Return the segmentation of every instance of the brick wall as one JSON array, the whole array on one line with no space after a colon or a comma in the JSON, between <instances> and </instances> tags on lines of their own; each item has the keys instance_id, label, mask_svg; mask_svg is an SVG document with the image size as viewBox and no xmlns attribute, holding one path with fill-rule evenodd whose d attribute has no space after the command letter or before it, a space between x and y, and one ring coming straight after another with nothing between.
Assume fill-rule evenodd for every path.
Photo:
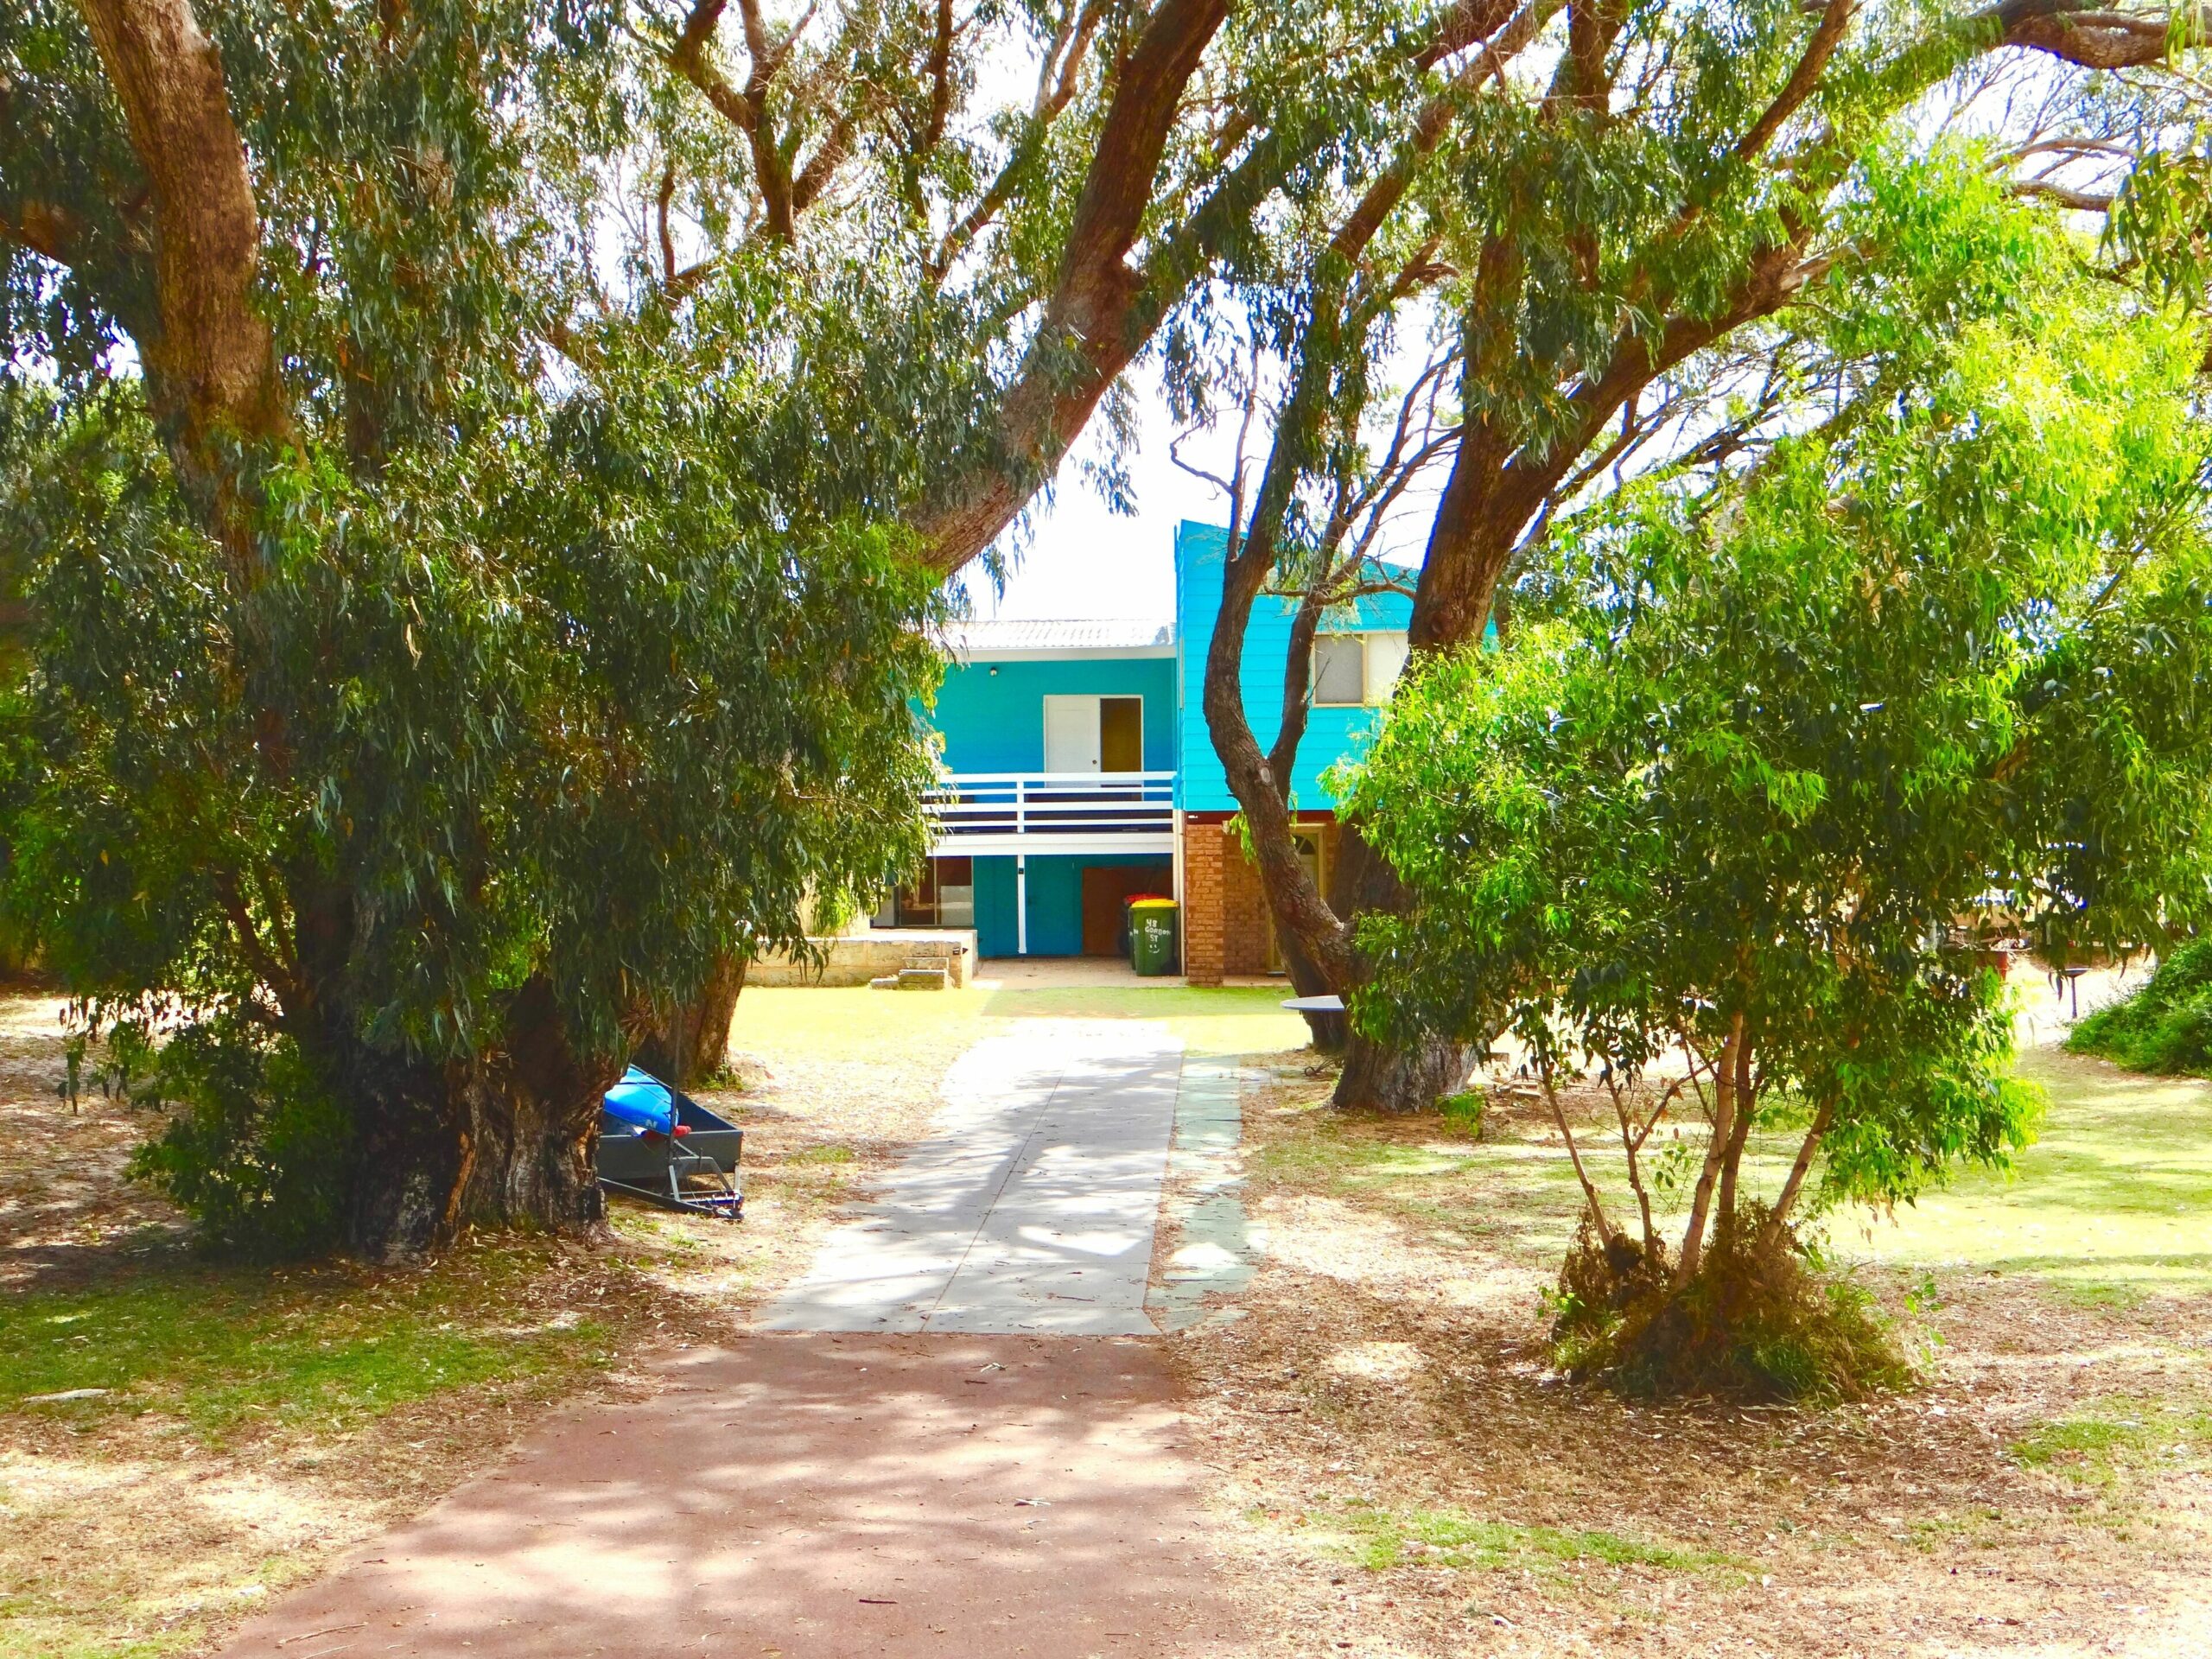
<instances>
[{"instance_id":1,"label":"brick wall","mask_svg":"<svg viewBox=\"0 0 2212 1659\"><path fill-rule=\"evenodd\" d=\"M1223 835L1223 924L1224 968L1229 976L1262 976L1268 972L1271 924L1258 870L1244 856L1241 840L1234 836Z\"/></svg>"},{"instance_id":2,"label":"brick wall","mask_svg":"<svg viewBox=\"0 0 2212 1659\"><path fill-rule=\"evenodd\" d=\"M1185 974L1192 984L1219 985L1224 974L1222 897L1224 837L1219 822L1186 818L1184 830L1184 885L1181 922Z\"/></svg>"},{"instance_id":3,"label":"brick wall","mask_svg":"<svg viewBox=\"0 0 2212 1659\"><path fill-rule=\"evenodd\" d=\"M1244 857L1240 841L1228 831L1224 818L1188 817L1185 823L1183 928L1185 975L1195 985L1219 984L1225 976L1246 976L1267 974L1270 925L1257 872Z\"/></svg>"}]
</instances>

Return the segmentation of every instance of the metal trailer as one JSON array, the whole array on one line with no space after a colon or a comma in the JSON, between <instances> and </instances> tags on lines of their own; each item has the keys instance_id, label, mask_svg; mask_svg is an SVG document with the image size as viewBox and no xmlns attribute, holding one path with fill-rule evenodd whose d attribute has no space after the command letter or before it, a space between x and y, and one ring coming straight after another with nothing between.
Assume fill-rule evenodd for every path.
<instances>
[{"instance_id":1,"label":"metal trailer","mask_svg":"<svg viewBox=\"0 0 2212 1659\"><path fill-rule=\"evenodd\" d=\"M601 1187L673 1210L735 1220L742 1217L743 1198L738 1175L744 1131L680 1091L633 1066L608 1094L601 1115L595 1167Z\"/></svg>"}]
</instances>

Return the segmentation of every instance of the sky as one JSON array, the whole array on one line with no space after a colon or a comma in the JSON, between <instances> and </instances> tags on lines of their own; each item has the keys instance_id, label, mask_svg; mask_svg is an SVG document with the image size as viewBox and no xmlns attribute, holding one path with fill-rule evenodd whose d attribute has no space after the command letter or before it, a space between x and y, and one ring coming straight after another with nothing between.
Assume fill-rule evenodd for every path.
<instances>
[{"instance_id":1,"label":"sky","mask_svg":"<svg viewBox=\"0 0 2212 1659\"><path fill-rule=\"evenodd\" d=\"M1009 538L1011 569L1003 594L995 594L978 569L970 577L970 592L976 615L1034 620L1061 618L1172 620L1173 607L1173 541L1177 524L1185 518L1224 524L1227 519L1226 499L1217 488L1175 467L1167 452L1175 432L1159 389L1140 369L1136 374L1140 423L1138 451L1125 459L1139 510L1134 517L1116 515L1078 471L1081 460L1098 458L1103 451L1091 433L1080 439L1061 469L1052 503L1034 512L1033 533L1022 545ZM1185 450L1205 453L1204 438Z\"/></svg>"},{"instance_id":2,"label":"sky","mask_svg":"<svg viewBox=\"0 0 2212 1659\"><path fill-rule=\"evenodd\" d=\"M1096 421L1063 464L1051 505L1038 505L1027 541L1008 537L1010 571L1002 594L995 594L979 567L970 567L969 591L976 616L1035 620L1071 618L1172 620L1173 610L1173 543L1178 524L1185 518L1215 525L1227 523L1227 499L1218 488L1174 465L1168 450L1178 432L1150 365L1141 365L1130 374L1138 411L1137 450L1124 459L1137 506L1134 517L1114 513L1080 472L1081 462L1102 456ZM1418 484L1408 495L1376 551L1388 559L1417 561L1435 497ZM1185 458L1225 477L1233 451L1233 432L1224 429L1198 435L1182 445ZM1251 448L1263 457L1265 434L1255 426Z\"/></svg>"}]
</instances>

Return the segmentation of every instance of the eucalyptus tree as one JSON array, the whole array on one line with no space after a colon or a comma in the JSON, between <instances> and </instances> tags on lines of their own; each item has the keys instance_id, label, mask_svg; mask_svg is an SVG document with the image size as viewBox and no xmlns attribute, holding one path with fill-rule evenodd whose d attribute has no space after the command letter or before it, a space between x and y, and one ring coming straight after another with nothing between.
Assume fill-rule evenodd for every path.
<instances>
[{"instance_id":1,"label":"eucalyptus tree","mask_svg":"<svg viewBox=\"0 0 2212 1659\"><path fill-rule=\"evenodd\" d=\"M940 603L912 532L865 506L920 479L924 423L880 404L901 339L925 364L948 355L852 244L804 270L742 265L680 319L662 306L576 340L601 279L597 161L626 141L625 91L600 65L619 38L606 15L517 3L225 8L210 40L185 0L17 9L0 22L0 216L8 233L5 329L24 420L7 506L39 556L32 763L14 766L16 888L52 963L99 1019L172 1039L156 1082L182 1109L159 1171L223 1230L265 1243L340 1236L374 1255L424 1249L474 1222L584 1226L599 1213L588 1152L601 1095L629 1043L730 946L798 943L806 904L870 892L918 855L928 757L910 710L938 673L926 630ZM863 453L816 445L817 422L880 435ZM282 1151L325 1157L324 1179L274 1179Z\"/></svg>"},{"instance_id":2,"label":"eucalyptus tree","mask_svg":"<svg viewBox=\"0 0 2212 1659\"><path fill-rule=\"evenodd\" d=\"M178 1073L229 1179L261 1166L257 1106L281 1075L330 1094L354 1164L344 1226L364 1250L418 1249L472 1220L589 1221L588 1153L597 1084L634 1036L700 1023L675 1014L753 947L797 938L803 894L834 904L916 855L923 762L905 709L927 689L931 589L992 546L1175 308L1270 210L1318 187L1486 25L1484 10L1316 3L1235 12L1224 0L954 9L870 3L794 11L558 0L194 7L191 0L35 0L0 22L0 232L10 378L55 399L15 506L41 539L40 766L20 772L21 895L49 925L48 952L103 1013L219 1035L238 1063ZM1026 53L1034 92L993 93Z\"/></svg>"},{"instance_id":3,"label":"eucalyptus tree","mask_svg":"<svg viewBox=\"0 0 2212 1659\"><path fill-rule=\"evenodd\" d=\"M1891 257L1950 233L1941 200L1869 204L1903 163L1973 143L1978 164L2015 192L2111 225L2064 255L2129 283L2148 276L2151 300L2201 292L2202 171L2196 135L2197 22L2050 2L1980 7L1763 4L1630 7L1535 0L1498 20L1431 100L1409 114L1383 168L1350 175L1253 260L1224 268L1273 353L1269 449L1239 495L1204 698L1210 730L1246 820L1271 912L1313 989L1348 990L1362 978L1355 914L1396 902L1395 884L1351 826L1333 893L1322 893L1295 855L1283 785L1295 746L1261 748L1239 694L1244 627L1267 585L1313 592L1330 541L1328 505L1347 468L1380 480L1395 462L1344 446L1376 420L1376 395L1414 310L1441 321L1440 342L1459 362L1457 420L1425 538L1410 626L1415 658L1481 638L1513 562L1533 566L1560 514L1601 501L1638 471L1730 465L1857 382L1896 372L1900 344L1950 326L1948 308L1978 287L1971 270L1919 295L1920 316L1892 316L1893 332L1806 346L1802 321ZM1440 1042L1384 1054L1355 1042L1338 1089L1340 1103L1408 1109L1448 1083L1459 1055ZM1179 376L1185 409L1205 411L1224 364L1197 352ZM1303 702L1311 666L1301 649L1287 663L1283 707Z\"/></svg>"},{"instance_id":4,"label":"eucalyptus tree","mask_svg":"<svg viewBox=\"0 0 2212 1659\"><path fill-rule=\"evenodd\" d=\"M2012 1001L1981 950L1990 936L2024 931L2102 945L2164 937L2212 916L2212 436L2195 409L2202 347L2196 330L2170 316L2138 317L2082 285L2023 282L2024 321L1983 321L1924 373L1878 390L1705 491L1643 486L1564 532L1560 577L1520 644L1500 660L1443 652L1416 671L1352 791L1370 834L1411 890L1402 913L1368 917L1361 937L1378 970L1354 1005L1370 1030L1434 1029L1480 1046L1505 1032L1546 1096L1583 1193L1587 1232L1560 1331L1586 1363L1624 1365L1645 1382L1710 1382L1714 1362L1759 1389L1847 1384L1803 1372L1809 1348L1771 1299L1804 1201L1905 1202L1962 1160L1999 1165L2032 1136L2037 1096L2011 1071ZM1573 1081L1598 1095L1605 1134L1583 1131L1561 1096ZM1758 1129L1781 1143L1763 1186L1745 1156Z\"/></svg>"}]
</instances>

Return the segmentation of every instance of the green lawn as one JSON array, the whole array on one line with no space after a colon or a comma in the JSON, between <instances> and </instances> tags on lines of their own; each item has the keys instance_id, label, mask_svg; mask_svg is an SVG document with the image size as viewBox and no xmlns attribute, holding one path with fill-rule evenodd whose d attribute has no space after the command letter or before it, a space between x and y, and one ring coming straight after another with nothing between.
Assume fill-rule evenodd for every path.
<instances>
[{"instance_id":1,"label":"green lawn","mask_svg":"<svg viewBox=\"0 0 2212 1659\"><path fill-rule=\"evenodd\" d=\"M1279 1006L1290 991L1285 987L1197 988L1133 982L1128 984L996 990L977 988L936 992L888 992L866 988L750 988L741 995L733 1030L733 1050L769 1058L802 1055L815 1060L882 1061L905 1052L935 1053L958 1050L988 1034L1009 1029L1011 1021L1037 1018L1156 1020L1182 1039L1193 1058L1268 1054L1305 1046L1305 1021Z\"/></svg>"},{"instance_id":2,"label":"green lawn","mask_svg":"<svg viewBox=\"0 0 2212 1659\"><path fill-rule=\"evenodd\" d=\"M1144 985L1084 987L995 991L986 995L986 1011L991 1017L1013 1019L1042 1017L1160 1020L1184 1041L1187 1054L1201 1058L1268 1054L1305 1047L1308 1032L1302 1017L1282 1009L1281 1002L1293 994L1287 983L1279 986L1214 988Z\"/></svg>"},{"instance_id":3,"label":"green lawn","mask_svg":"<svg viewBox=\"0 0 2212 1659\"><path fill-rule=\"evenodd\" d=\"M2044 1086L2051 1103L2041 1140L2023 1156L2011 1178L1965 1172L1948 1187L1898 1211L1893 1223L1862 1213L1836 1217L1831 1229L1839 1249L1900 1264L1966 1264L1984 1269L2037 1274L2091 1299L2127 1299L2145 1294L2212 1293L2212 1086L2198 1079L2136 1076L2097 1060L2040 1046L2024 1052L2019 1070Z\"/></svg>"},{"instance_id":4,"label":"green lawn","mask_svg":"<svg viewBox=\"0 0 2212 1659\"><path fill-rule=\"evenodd\" d=\"M462 1263L408 1276L360 1274L341 1268L283 1273L173 1263L78 1287L16 1294L0 1301L0 1408L79 1421L151 1412L181 1421L210 1442L255 1427L287 1426L341 1432L392 1408L446 1389L497 1379L593 1370L609 1357L606 1333L594 1319L534 1316L509 1305L506 1294L531 1271L520 1253L482 1249ZM100 1390L73 1400L37 1402L37 1396Z\"/></svg>"}]
</instances>

